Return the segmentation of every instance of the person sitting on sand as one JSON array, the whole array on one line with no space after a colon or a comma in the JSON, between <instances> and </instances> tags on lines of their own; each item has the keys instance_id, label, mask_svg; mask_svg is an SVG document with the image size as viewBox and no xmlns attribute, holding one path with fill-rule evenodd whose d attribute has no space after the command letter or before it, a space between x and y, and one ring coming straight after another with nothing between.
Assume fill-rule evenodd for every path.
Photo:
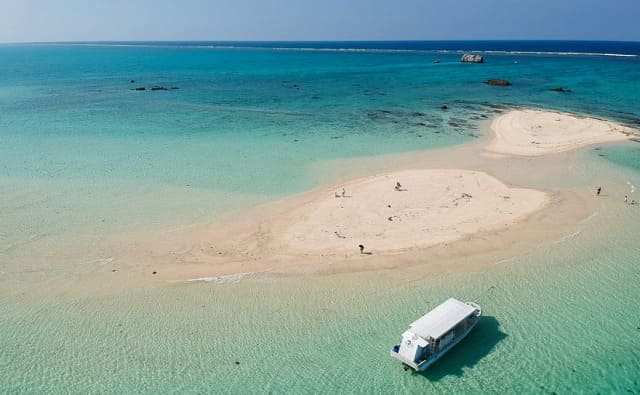
<instances>
[{"instance_id":1,"label":"person sitting on sand","mask_svg":"<svg viewBox=\"0 0 640 395\"><path fill-rule=\"evenodd\" d=\"M402 191L402 186L399 181L398 183L397 181L395 188L396 191Z\"/></svg>"},{"instance_id":2,"label":"person sitting on sand","mask_svg":"<svg viewBox=\"0 0 640 395\"><path fill-rule=\"evenodd\" d=\"M597 189L597 196L599 196L601 192L601 189L603 188L599 187Z\"/></svg>"}]
</instances>

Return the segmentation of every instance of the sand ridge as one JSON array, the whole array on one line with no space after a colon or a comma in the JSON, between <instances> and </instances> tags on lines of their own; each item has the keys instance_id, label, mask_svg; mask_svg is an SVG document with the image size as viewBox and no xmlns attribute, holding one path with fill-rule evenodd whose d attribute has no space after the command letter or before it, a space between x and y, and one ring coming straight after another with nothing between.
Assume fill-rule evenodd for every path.
<instances>
[{"instance_id":1,"label":"sand ridge","mask_svg":"<svg viewBox=\"0 0 640 395\"><path fill-rule=\"evenodd\" d=\"M387 252L416 247L423 247L455 240L477 232L506 226L545 206L549 202L545 192L529 189L511 188L487 174L479 171L448 169L422 169L396 172L353 181L345 185L346 196L342 198L341 193L333 194L329 191L309 206L303 220L292 223L278 238L284 244L296 250L309 252L331 250L335 251L356 252L358 244L363 244L368 251ZM401 184L400 191L395 188L396 182Z\"/></svg>"},{"instance_id":2,"label":"sand ridge","mask_svg":"<svg viewBox=\"0 0 640 395\"><path fill-rule=\"evenodd\" d=\"M555 240L591 214L595 203L592 197L547 181L561 170L570 168L568 155L544 156L599 143L625 140L633 130L613 123L566 114L531 110L513 110L497 117L492 123L493 135L487 147L485 139L462 147L431 151L429 155L415 153L394 170L354 179L246 210L244 214L226 221L155 235L134 250L117 257L118 262L133 261L143 277L161 280L173 280L233 276L239 273L274 273L355 271L417 263L424 265L425 251L429 251L429 270L445 271L486 264L488 259L503 259L506 253L513 255L544 240ZM158 276L149 275L150 266L158 270ZM359 253L360 243L371 255ZM458 259L455 266L443 264ZM397 181L402 185L399 191L395 188Z\"/></svg>"},{"instance_id":3,"label":"sand ridge","mask_svg":"<svg viewBox=\"0 0 640 395\"><path fill-rule=\"evenodd\" d=\"M565 113L537 110L525 109L523 110L512 110L495 118L490 126L494 135L486 150L491 152L510 155L531 156L539 156L572 150L593 144L622 141L633 137L634 130L630 128L608 121Z\"/></svg>"}]
</instances>

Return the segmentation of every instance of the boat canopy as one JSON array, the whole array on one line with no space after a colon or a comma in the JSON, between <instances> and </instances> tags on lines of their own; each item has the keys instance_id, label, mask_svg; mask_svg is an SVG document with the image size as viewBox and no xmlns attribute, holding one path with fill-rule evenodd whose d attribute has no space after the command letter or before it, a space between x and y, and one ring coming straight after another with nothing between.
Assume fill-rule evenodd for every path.
<instances>
[{"instance_id":1,"label":"boat canopy","mask_svg":"<svg viewBox=\"0 0 640 395\"><path fill-rule=\"evenodd\" d=\"M450 298L441 304L410 325L410 330L419 336L425 339L431 338L438 339L455 327L458 323L473 313L477 309L471 306L454 298Z\"/></svg>"}]
</instances>

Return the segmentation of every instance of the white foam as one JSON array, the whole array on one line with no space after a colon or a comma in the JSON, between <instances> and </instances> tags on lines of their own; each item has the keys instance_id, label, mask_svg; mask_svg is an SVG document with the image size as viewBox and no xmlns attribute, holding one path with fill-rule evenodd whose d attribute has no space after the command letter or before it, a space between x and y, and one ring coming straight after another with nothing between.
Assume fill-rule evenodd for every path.
<instances>
[{"instance_id":1,"label":"white foam","mask_svg":"<svg viewBox=\"0 0 640 395\"><path fill-rule=\"evenodd\" d=\"M236 283L247 277L255 277L258 275L263 274L269 271L268 269L267 271L255 272L250 272L238 273L229 275L221 276L203 277L185 280L188 282L203 282L219 284L230 283Z\"/></svg>"},{"instance_id":2,"label":"white foam","mask_svg":"<svg viewBox=\"0 0 640 395\"><path fill-rule=\"evenodd\" d=\"M633 54L611 53L587 52L556 51L506 51L484 50L479 50L477 51L468 51L471 52L477 52L491 54L502 54L525 55L543 55L566 56L595 56L618 57L636 57L639 55Z\"/></svg>"},{"instance_id":3,"label":"white foam","mask_svg":"<svg viewBox=\"0 0 640 395\"><path fill-rule=\"evenodd\" d=\"M110 263L113 262L114 258L113 257L109 257L107 258L100 258L95 260L94 263L96 263L100 265L105 265Z\"/></svg>"},{"instance_id":4,"label":"white foam","mask_svg":"<svg viewBox=\"0 0 640 395\"><path fill-rule=\"evenodd\" d=\"M579 222L580 226L582 224L584 224L590 221L598 215L598 212L594 212L594 213L590 215L590 216Z\"/></svg>"},{"instance_id":5,"label":"white foam","mask_svg":"<svg viewBox=\"0 0 640 395\"><path fill-rule=\"evenodd\" d=\"M514 262L517 257L513 256L515 257L506 258L501 260L495 263L498 264L504 264Z\"/></svg>"},{"instance_id":6,"label":"white foam","mask_svg":"<svg viewBox=\"0 0 640 395\"><path fill-rule=\"evenodd\" d=\"M567 241L577 236L582 233L582 230L577 230L575 232L565 236L558 240L553 243L554 244L559 244Z\"/></svg>"},{"instance_id":7,"label":"white foam","mask_svg":"<svg viewBox=\"0 0 640 395\"><path fill-rule=\"evenodd\" d=\"M636 54L588 52L558 51L518 51L496 50L460 50L438 49L400 49L378 48L355 48L351 47L337 48L291 47L244 46L242 45L207 45L187 44L137 43L103 43L98 42L94 43L30 43L30 45L84 46L101 47L120 47L159 48L192 48L221 50L261 50L284 51L321 52L345 52L368 53L474 53L514 55L538 55L561 56L593 56L616 57L627 57L632 58L639 57Z\"/></svg>"}]
</instances>

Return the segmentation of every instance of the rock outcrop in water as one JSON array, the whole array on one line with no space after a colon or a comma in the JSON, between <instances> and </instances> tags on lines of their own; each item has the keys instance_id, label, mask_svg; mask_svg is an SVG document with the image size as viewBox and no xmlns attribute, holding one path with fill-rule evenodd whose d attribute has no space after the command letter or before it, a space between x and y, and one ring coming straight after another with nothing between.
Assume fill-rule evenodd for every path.
<instances>
[{"instance_id":1,"label":"rock outcrop in water","mask_svg":"<svg viewBox=\"0 0 640 395\"><path fill-rule=\"evenodd\" d=\"M496 86L508 86L512 85L509 81L502 79L490 79L485 82L489 85Z\"/></svg>"},{"instance_id":2,"label":"rock outcrop in water","mask_svg":"<svg viewBox=\"0 0 640 395\"><path fill-rule=\"evenodd\" d=\"M553 91L563 93L568 93L573 92L569 89L566 89L562 87L556 87L551 89L551 91Z\"/></svg>"},{"instance_id":3,"label":"rock outcrop in water","mask_svg":"<svg viewBox=\"0 0 640 395\"><path fill-rule=\"evenodd\" d=\"M162 86L157 86L157 85L152 87L148 90L155 91L163 91L174 90L178 90L181 88L174 86L169 88ZM137 88L132 88L133 90L138 91L145 91L148 89L144 87L135 87Z\"/></svg>"},{"instance_id":4,"label":"rock outcrop in water","mask_svg":"<svg viewBox=\"0 0 640 395\"><path fill-rule=\"evenodd\" d=\"M480 55L474 54L464 54L461 59L461 62L468 63L484 63L484 57Z\"/></svg>"}]
</instances>

